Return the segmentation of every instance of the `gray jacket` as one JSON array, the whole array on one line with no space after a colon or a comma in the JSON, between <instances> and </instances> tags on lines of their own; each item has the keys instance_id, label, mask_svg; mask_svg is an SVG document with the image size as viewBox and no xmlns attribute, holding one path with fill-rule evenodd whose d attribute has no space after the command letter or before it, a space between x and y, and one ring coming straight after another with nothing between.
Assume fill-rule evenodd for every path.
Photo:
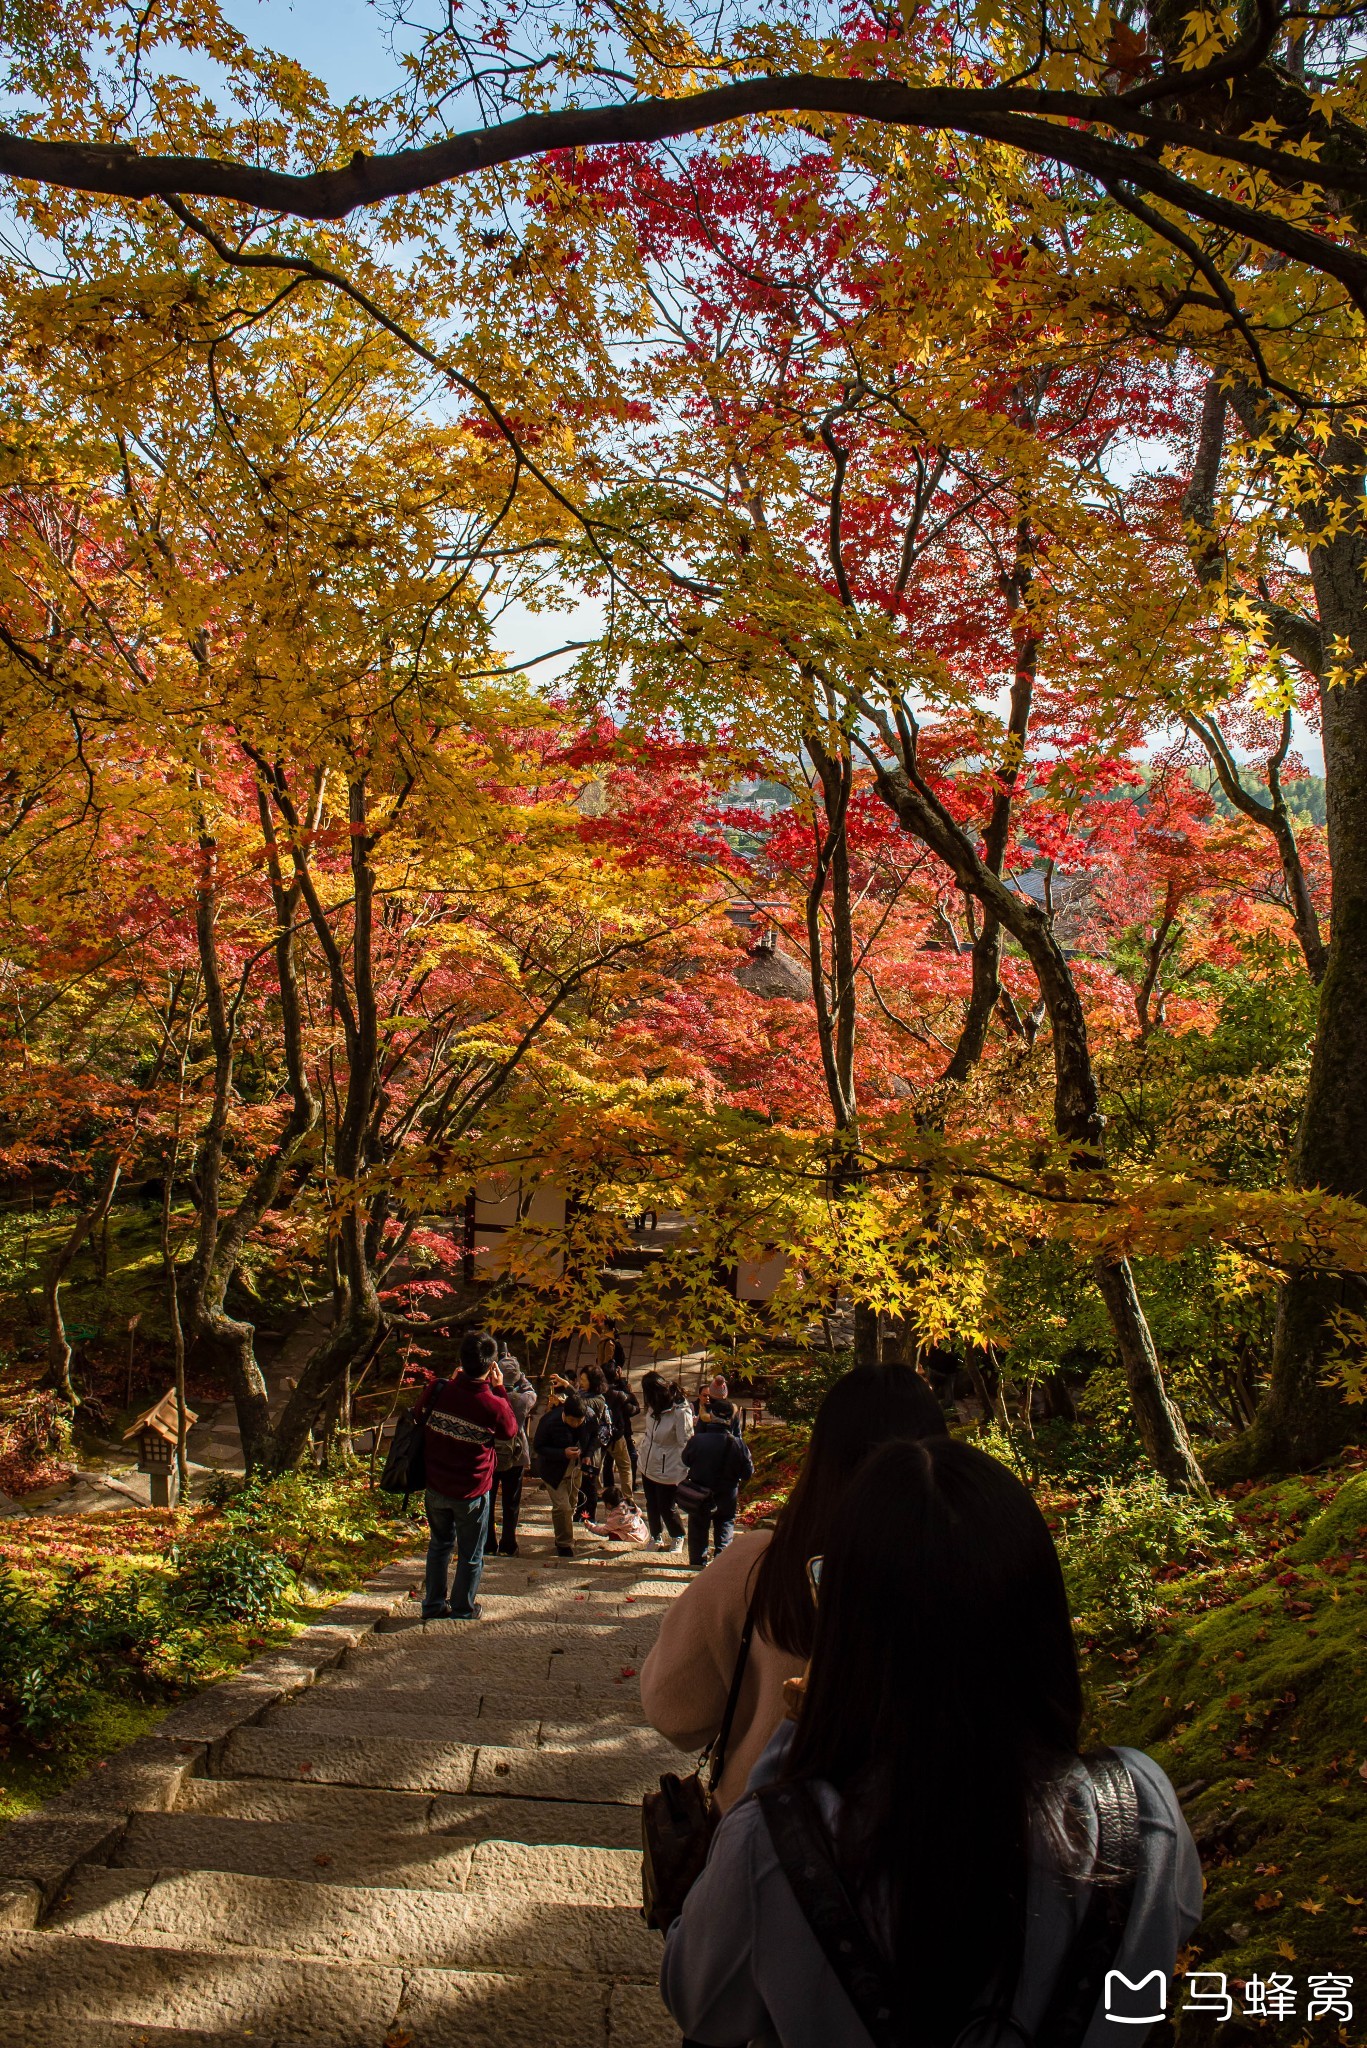
<instances>
[{"instance_id":1,"label":"gray jacket","mask_svg":"<svg viewBox=\"0 0 1367 2048\"><path fill-rule=\"evenodd\" d=\"M754 2048L870 2048L870 2039L812 1933L781 1868L757 1802L745 1798L726 1813L715 1835L706 1867L667 1936L660 1980L663 1999L685 2035L705 2041L746 2042ZM1137 1890L1116 1966L1136 1986L1151 1971L1161 1972L1172 2012L1172 1971L1180 1948L1201 1915L1202 1883L1198 1854L1173 1791L1162 1770L1140 1751L1120 1751L1134 1776L1140 1804L1141 1864ZM1041 1860L1032 1869L1028 1901L1029 1933L1013 2014L1029 2032L1039 2025L1058 1970L1087 1903L1088 1885L1064 1882ZM1140 2048L1149 2031L1096 2012L1083 2048ZM795 1727L785 1722L775 1734L749 1777L750 1790L777 1778ZM1019 2034L986 2027L974 2034L974 2048L1019 2048ZM1096 1838L1095 1807L1079 1771L1078 1793L1090 1839ZM836 1818L840 1801L833 1788L823 1785L816 1790L828 1823Z\"/></svg>"},{"instance_id":2,"label":"gray jacket","mask_svg":"<svg viewBox=\"0 0 1367 2048\"><path fill-rule=\"evenodd\" d=\"M508 1354L498 1361L503 1378L503 1395L511 1407L518 1426L516 1436L506 1444L499 1445L497 1469L501 1472L521 1468L524 1472L530 1467L530 1448L526 1423L536 1405L536 1391L515 1358Z\"/></svg>"}]
</instances>

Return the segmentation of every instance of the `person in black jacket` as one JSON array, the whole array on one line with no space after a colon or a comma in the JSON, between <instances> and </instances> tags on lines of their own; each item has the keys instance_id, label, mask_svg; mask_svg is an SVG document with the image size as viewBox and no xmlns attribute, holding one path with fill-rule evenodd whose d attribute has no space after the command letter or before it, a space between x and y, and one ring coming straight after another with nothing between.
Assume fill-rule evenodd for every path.
<instances>
[{"instance_id":1,"label":"person in black jacket","mask_svg":"<svg viewBox=\"0 0 1367 2048\"><path fill-rule=\"evenodd\" d=\"M583 1458L597 1443L597 1431L586 1416L584 1402L572 1392L549 1409L537 1427L534 1442L539 1464L539 1475L549 1492L557 1554L572 1557L575 1505L580 1485L580 1469Z\"/></svg>"},{"instance_id":2,"label":"person in black jacket","mask_svg":"<svg viewBox=\"0 0 1367 2048\"><path fill-rule=\"evenodd\" d=\"M683 1460L688 1469L688 1484L708 1491L708 1501L687 1507L688 1554L690 1566L696 1570L705 1566L710 1533L714 1557L730 1544L734 1532L740 1485L753 1475L753 1459L746 1443L733 1433L734 1407L728 1400L713 1400L699 1418L693 1434L683 1448Z\"/></svg>"},{"instance_id":3,"label":"person in black jacket","mask_svg":"<svg viewBox=\"0 0 1367 2048\"><path fill-rule=\"evenodd\" d=\"M617 1378L609 1374L605 1397L614 1432L609 1450L619 1488L627 1500L634 1499L637 1481L637 1456L633 1432L633 1418L641 1413L641 1405L624 1373Z\"/></svg>"}]
</instances>

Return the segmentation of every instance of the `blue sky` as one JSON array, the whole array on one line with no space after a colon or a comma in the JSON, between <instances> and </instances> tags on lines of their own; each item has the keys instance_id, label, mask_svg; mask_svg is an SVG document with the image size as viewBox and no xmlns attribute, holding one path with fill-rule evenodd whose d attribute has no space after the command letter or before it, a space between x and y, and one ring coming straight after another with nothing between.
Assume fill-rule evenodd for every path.
<instances>
[{"instance_id":1,"label":"blue sky","mask_svg":"<svg viewBox=\"0 0 1367 2048\"><path fill-rule=\"evenodd\" d=\"M337 99L376 94L394 82L396 73L385 42L386 24L377 9L360 0L229 0L224 11L236 27L257 44L264 44L299 60L323 80Z\"/></svg>"}]
</instances>

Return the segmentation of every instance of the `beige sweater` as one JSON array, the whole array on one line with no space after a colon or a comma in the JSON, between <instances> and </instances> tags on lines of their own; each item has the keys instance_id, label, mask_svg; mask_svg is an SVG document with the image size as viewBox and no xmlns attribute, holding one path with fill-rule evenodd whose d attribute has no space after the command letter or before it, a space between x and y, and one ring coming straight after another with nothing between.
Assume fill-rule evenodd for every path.
<instances>
[{"instance_id":1,"label":"beige sweater","mask_svg":"<svg viewBox=\"0 0 1367 2048\"><path fill-rule=\"evenodd\" d=\"M641 1672L641 1697L647 1717L656 1730L681 1749L699 1751L720 1729L740 1642L754 1569L770 1539L769 1531L743 1532L672 1602ZM783 1683L803 1673L804 1660L780 1650L756 1630L752 1640L717 1797L719 1807L726 1809L743 1794L749 1772L784 1716Z\"/></svg>"}]
</instances>

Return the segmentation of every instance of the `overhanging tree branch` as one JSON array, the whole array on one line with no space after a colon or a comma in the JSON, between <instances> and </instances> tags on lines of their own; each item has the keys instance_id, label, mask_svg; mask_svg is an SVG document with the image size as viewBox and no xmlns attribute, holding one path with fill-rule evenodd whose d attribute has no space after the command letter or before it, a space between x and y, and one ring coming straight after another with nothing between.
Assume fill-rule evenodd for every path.
<instances>
[{"instance_id":1,"label":"overhanging tree branch","mask_svg":"<svg viewBox=\"0 0 1367 2048\"><path fill-rule=\"evenodd\" d=\"M1288 190L1329 187L1344 199L1367 197L1367 165L1317 163L1291 151L1252 142L1208 124L1154 116L1143 103L1158 89L1153 81L1126 94L1024 90L1012 87L950 88L799 73L744 80L670 98L644 98L624 104L532 114L418 147L370 156L358 151L344 167L300 173L215 157L141 153L131 146L63 141L0 132L0 175L133 200L192 194L319 220L341 219L357 208L424 191L481 171L556 151L661 141L760 114L822 114L927 131L952 131L997 141L1095 178L1124 184L1338 279L1361 305L1367 305L1367 259L1335 240L1199 185L1164 166L1159 152L1165 145L1267 172ZM1259 62L1259 37L1209 67L1180 75L1164 98L1193 97L1215 80L1248 74ZM1306 128L1323 125L1306 96Z\"/></svg>"}]
</instances>

